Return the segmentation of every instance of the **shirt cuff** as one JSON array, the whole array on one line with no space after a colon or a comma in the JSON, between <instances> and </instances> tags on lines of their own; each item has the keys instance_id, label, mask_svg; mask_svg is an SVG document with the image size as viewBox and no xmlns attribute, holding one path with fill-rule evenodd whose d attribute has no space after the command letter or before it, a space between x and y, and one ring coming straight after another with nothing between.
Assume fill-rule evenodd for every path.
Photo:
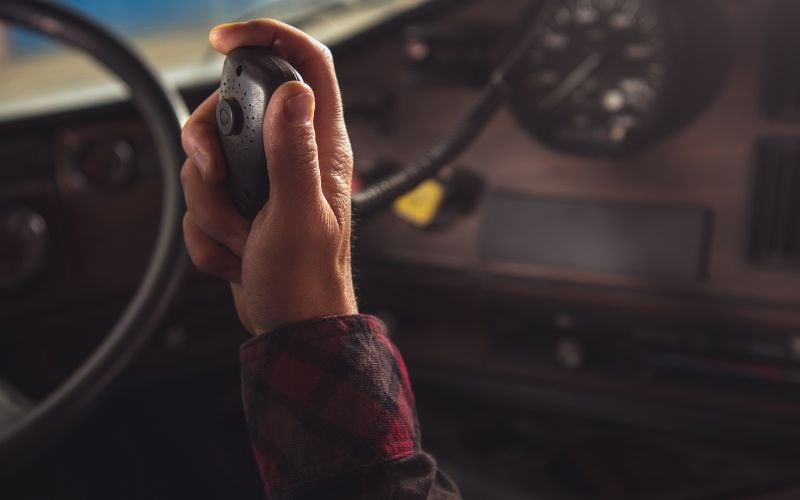
<instances>
[{"instance_id":1,"label":"shirt cuff","mask_svg":"<svg viewBox=\"0 0 800 500\"><path fill-rule=\"evenodd\" d=\"M331 477L364 467L409 456L419 449L419 432L414 401L405 365L399 352L387 337L384 325L375 317L363 315L326 318L287 326L247 342L241 348L243 400L254 452L269 496L300 484Z\"/></svg>"}]
</instances>

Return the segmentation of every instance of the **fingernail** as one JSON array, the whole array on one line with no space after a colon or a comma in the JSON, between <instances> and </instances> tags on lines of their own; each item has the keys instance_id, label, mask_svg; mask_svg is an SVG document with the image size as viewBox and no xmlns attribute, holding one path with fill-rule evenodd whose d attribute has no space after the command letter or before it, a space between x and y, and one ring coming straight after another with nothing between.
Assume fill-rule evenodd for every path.
<instances>
[{"instance_id":1,"label":"fingernail","mask_svg":"<svg viewBox=\"0 0 800 500\"><path fill-rule=\"evenodd\" d=\"M242 22L232 22L230 23L224 23L216 26L211 29L208 36L209 40L212 44L214 43L216 38L218 37L220 32L232 27L247 24Z\"/></svg>"},{"instance_id":2,"label":"fingernail","mask_svg":"<svg viewBox=\"0 0 800 500\"><path fill-rule=\"evenodd\" d=\"M312 121L315 106L313 96L308 92L301 92L285 101L284 108L284 114L285 118L290 124L298 126L307 124Z\"/></svg>"},{"instance_id":3,"label":"fingernail","mask_svg":"<svg viewBox=\"0 0 800 500\"><path fill-rule=\"evenodd\" d=\"M212 31L229 27L235 26L239 26L247 24L247 22L237 21L239 22L233 22L221 23L212 28Z\"/></svg>"},{"instance_id":4,"label":"fingernail","mask_svg":"<svg viewBox=\"0 0 800 500\"><path fill-rule=\"evenodd\" d=\"M211 166L211 159L205 152L198 148L196 148L191 152L190 157L192 161L198 168L204 180L208 180L208 176L210 172Z\"/></svg>"},{"instance_id":5,"label":"fingernail","mask_svg":"<svg viewBox=\"0 0 800 500\"><path fill-rule=\"evenodd\" d=\"M227 28L235 26L239 26L245 24L247 24L243 22L231 22L227 23L222 23L218 25L217 25L211 29L210 33L213 33L223 29L227 29Z\"/></svg>"}]
</instances>

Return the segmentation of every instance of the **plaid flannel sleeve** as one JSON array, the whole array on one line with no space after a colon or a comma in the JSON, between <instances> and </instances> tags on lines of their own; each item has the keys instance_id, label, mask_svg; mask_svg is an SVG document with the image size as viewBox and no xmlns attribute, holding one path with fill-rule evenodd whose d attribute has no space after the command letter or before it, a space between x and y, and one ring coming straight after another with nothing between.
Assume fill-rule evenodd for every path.
<instances>
[{"instance_id":1,"label":"plaid flannel sleeve","mask_svg":"<svg viewBox=\"0 0 800 500\"><path fill-rule=\"evenodd\" d=\"M319 498L440 498L445 499L460 498L457 487L438 470L434 458L420 450L420 435L414 400L405 365L398 350L387 337L383 324L372 316L358 315L330 318L288 326L248 342L241 348L243 398L253 449L268 497L284 499Z\"/></svg>"}]
</instances>

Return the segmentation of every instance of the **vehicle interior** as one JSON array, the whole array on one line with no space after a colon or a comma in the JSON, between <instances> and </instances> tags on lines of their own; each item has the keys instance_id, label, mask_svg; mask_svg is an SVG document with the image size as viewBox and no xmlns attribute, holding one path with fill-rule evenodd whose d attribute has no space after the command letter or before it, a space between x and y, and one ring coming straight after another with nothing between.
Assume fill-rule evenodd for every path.
<instances>
[{"instance_id":1,"label":"vehicle interior","mask_svg":"<svg viewBox=\"0 0 800 500\"><path fill-rule=\"evenodd\" d=\"M418 167L380 201L355 212L353 262L360 309L383 319L405 358L416 394L424 444L469 499L723 499L776 500L800 498L800 124L800 0L186 0L163 2L152 0L1 0L0 5L0 497L7 499L263 499L241 405L238 347L249 337L237 318L227 284L195 270L185 256L180 229L180 127L190 112L219 86L224 58L208 47L208 30L218 23L264 17L282 19L323 41L334 54L355 161L355 198Z\"/></svg>"}]
</instances>

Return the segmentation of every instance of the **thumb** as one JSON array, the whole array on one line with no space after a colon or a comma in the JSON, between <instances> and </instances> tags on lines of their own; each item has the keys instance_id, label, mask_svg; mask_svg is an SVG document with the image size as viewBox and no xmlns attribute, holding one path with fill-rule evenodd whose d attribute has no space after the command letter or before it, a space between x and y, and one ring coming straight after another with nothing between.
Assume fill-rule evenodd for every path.
<instances>
[{"instance_id":1,"label":"thumb","mask_svg":"<svg viewBox=\"0 0 800 500\"><path fill-rule=\"evenodd\" d=\"M286 207L292 205L298 209L310 206L311 202L321 196L321 182L316 137L313 123L315 104L314 94L310 87L300 82L288 82L277 89L269 102L265 117L264 140L270 183L270 199L275 205Z\"/></svg>"}]
</instances>

